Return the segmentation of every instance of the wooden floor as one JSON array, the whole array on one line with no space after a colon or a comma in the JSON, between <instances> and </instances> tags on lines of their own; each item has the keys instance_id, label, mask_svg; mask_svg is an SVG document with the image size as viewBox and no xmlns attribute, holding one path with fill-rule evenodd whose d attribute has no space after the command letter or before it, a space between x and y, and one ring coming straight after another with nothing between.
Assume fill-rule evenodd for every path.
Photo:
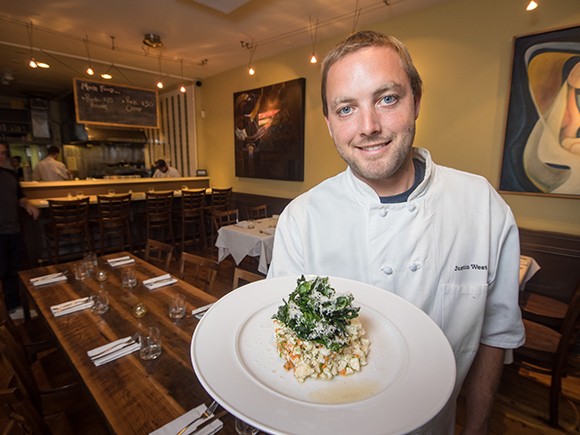
<instances>
[{"instance_id":1,"label":"wooden floor","mask_svg":"<svg viewBox=\"0 0 580 435\"><path fill-rule=\"evenodd\" d=\"M580 377L571 376L564 380L563 393L560 406L560 422L561 428L557 429L552 427L547 424L548 413L549 377L518 371L515 367L507 366L503 376L491 423L491 434L513 434L517 435L540 434L580 434ZM231 257L227 257L220 265L216 288L213 293L216 297L220 297L232 290L232 282L235 265ZM461 431L464 414L463 402L461 398L458 405L457 434ZM249 271L257 272L257 262L250 258L244 260L241 266ZM195 251L197 254L217 259L217 251L213 249ZM580 357L577 357L578 363L578 370L576 374L580 376Z\"/></svg>"}]
</instances>

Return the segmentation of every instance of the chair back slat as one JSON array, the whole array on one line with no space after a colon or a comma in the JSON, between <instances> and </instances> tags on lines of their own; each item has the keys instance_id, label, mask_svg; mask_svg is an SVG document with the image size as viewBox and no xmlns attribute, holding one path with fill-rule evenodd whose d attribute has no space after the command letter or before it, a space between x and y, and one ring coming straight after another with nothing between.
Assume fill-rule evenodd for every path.
<instances>
[{"instance_id":1,"label":"chair back slat","mask_svg":"<svg viewBox=\"0 0 580 435\"><path fill-rule=\"evenodd\" d=\"M216 233L221 227L234 224L239 221L239 209L232 209L234 210L216 211L213 214L213 222Z\"/></svg>"},{"instance_id":2,"label":"chair back slat","mask_svg":"<svg viewBox=\"0 0 580 435\"><path fill-rule=\"evenodd\" d=\"M188 282L210 294L213 289L218 272L218 262L192 254L186 252L182 252L180 266L180 279Z\"/></svg>"}]
</instances>

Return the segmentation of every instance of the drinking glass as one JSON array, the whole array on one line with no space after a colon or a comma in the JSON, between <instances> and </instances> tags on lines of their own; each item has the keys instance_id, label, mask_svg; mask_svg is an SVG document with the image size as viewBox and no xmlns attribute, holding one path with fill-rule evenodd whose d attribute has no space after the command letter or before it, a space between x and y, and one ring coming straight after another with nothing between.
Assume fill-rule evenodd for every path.
<instances>
[{"instance_id":1,"label":"drinking glass","mask_svg":"<svg viewBox=\"0 0 580 435\"><path fill-rule=\"evenodd\" d=\"M247 219L247 225L248 229L253 229L255 226L254 220L252 219Z\"/></svg>"},{"instance_id":2,"label":"drinking glass","mask_svg":"<svg viewBox=\"0 0 580 435\"><path fill-rule=\"evenodd\" d=\"M75 279L81 281L85 280L87 277L87 272L86 265L84 261L79 261L73 264L73 271Z\"/></svg>"},{"instance_id":3,"label":"drinking glass","mask_svg":"<svg viewBox=\"0 0 580 435\"><path fill-rule=\"evenodd\" d=\"M125 267L121 270L122 282L122 286L126 288L131 288L136 286L137 285L137 281L135 272L135 268L132 266L127 266L129 267Z\"/></svg>"},{"instance_id":4,"label":"drinking glass","mask_svg":"<svg viewBox=\"0 0 580 435\"><path fill-rule=\"evenodd\" d=\"M93 303L93 305L91 309L93 313L98 314L103 314L107 312L109 308L109 301L107 292L102 289L97 291L91 295L91 299Z\"/></svg>"},{"instance_id":5,"label":"drinking glass","mask_svg":"<svg viewBox=\"0 0 580 435\"><path fill-rule=\"evenodd\" d=\"M184 317L186 313L185 296L181 294L177 293L172 295L170 300L169 307L169 317L173 319L180 319Z\"/></svg>"},{"instance_id":6,"label":"drinking glass","mask_svg":"<svg viewBox=\"0 0 580 435\"><path fill-rule=\"evenodd\" d=\"M115 195L115 189L108 189L108 195L113 196L111 195Z\"/></svg>"},{"instance_id":7,"label":"drinking glass","mask_svg":"<svg viewBox=\"0 0 580 435\"><path fill-rule=\"evenodd\" d=\"M93 252L87 252L89 253L85 253L83 260L85 264L85 268L87 273L87 275L91 275L94 271L98 263L97 262L97 257L95 253Z\"/></svg>"},{"instance_id":8,"label":"drinking glass","mask_svg":"<svg viewBox=\"0 0 580 435\"><path fill-rule=\"evenodd\" d=\"M159 357L161 353L161 339L160 332L159 328L155 327L150 327L140 336L140 355L141 359L146 360L151 360L155 359Z\"/></svg>"},{"instance_id":9,"label":"drinking glass","mask_svg":"<svg viewBox=\"0 0 580 435\"><path fill-rule=\"evenodd\" d=\"M242 420L238 418L236 418L235 423L235 429L238 434L243 435L254 435L258 433L259 431L258 429L250 425Z\"/></svg>"}]
</instances>

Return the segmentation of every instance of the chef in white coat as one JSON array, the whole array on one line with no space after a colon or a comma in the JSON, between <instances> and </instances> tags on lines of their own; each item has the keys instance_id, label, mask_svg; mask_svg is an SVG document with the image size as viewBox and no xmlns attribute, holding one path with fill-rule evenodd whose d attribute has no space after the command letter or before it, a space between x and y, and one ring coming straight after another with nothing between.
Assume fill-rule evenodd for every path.
<instances>
[{"instance_id":1,"label":"chef in white coat","mask_svg":"<svg viewBox=\"0 0 580 435\"><path fill-rule=\"evenodd\" d=\"M348 168L293 200L280 216L275 237L273 256L268 277L308 274L343 277L369 283L399 295L423 310L440 326L450 343L456 359L457 375L454 392L444 408L430 423L412 433L453 434L455 426L455 404L461 386L466 382L467 405L465 434L485 434L503 367L505 350L521 346L525 340L518 301L519 239L514 217L508 206L484 178L434 164L427 150L413 147L416 120L419 114L423 84L404 45L393 37L366 30L350 36L327 55L322 66L322 88L323 110L329 130L339 154L348 163Z\"/></svg>"}]
</instances>

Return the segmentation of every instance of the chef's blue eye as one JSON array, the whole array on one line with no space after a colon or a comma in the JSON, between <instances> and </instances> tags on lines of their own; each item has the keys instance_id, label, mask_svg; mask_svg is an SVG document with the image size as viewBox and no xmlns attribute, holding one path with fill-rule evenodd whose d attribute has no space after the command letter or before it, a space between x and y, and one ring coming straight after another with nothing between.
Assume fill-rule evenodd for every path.
<instances>
[{"instance_id":1,"label":"chef's blue eye","mask_svg":"<svg viewBox=\"0 0 580 435\"><path fill-rule=\"evenodd\" d=\"M348 106L344 106L346 107L343 107L338 110L338 114L341 115L347 115L352 112L352 108Z\"/></svg>"},{"instance_id":2,"label":"chef's blue eye","mask_svg":"<svg viewBox=\"0 0 580 435\"><path fill-rule=\"evenodd\" d=\"M391 95L387 95L387 96L382 97L382 102L388 105L390 105L396 102L397 98L395 96Z\"/></svg>"}]
</instances>

